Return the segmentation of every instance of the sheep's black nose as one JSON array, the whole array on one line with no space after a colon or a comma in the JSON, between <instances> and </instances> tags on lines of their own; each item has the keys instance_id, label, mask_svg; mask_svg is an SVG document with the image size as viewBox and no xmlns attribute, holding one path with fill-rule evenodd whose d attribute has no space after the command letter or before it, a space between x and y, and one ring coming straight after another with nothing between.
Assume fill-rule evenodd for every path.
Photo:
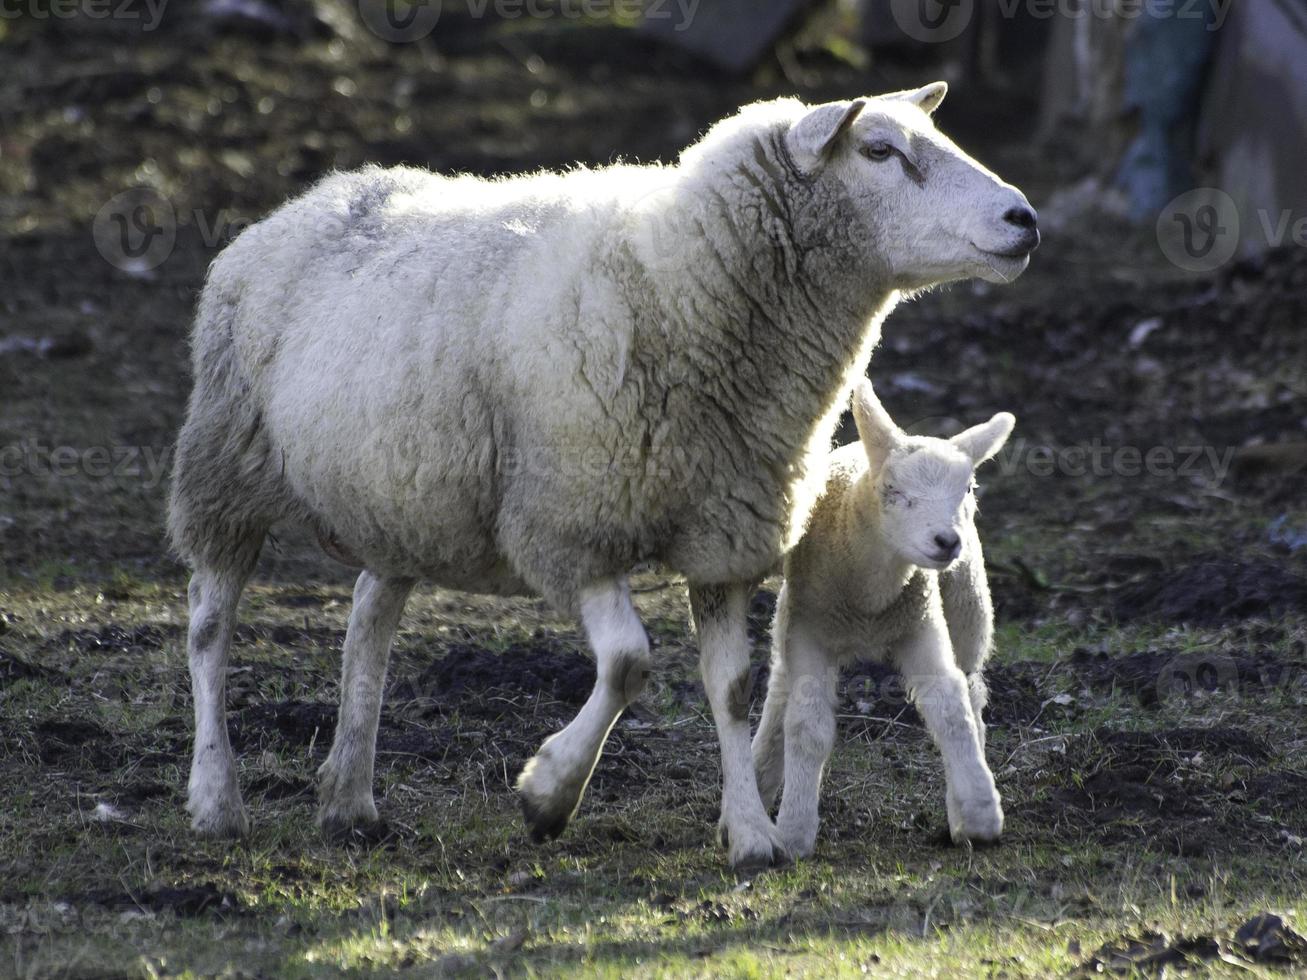
<instances>
[{"instance_id":1,"label":"sheep's black nose","mask_svg":"<svg viewBox=\"0 0 1307 980\"><path fill-rule=\"evenodd\" d=\"M1003 216L1004 221L1023 231L1018 247L1028 251L1034 250L1040 244L1040 237L1037 225L1037 216L1035 211L1027 205L1019 205L1008 209Z\"/></svg>"},{"instance_id":2,"label":"sheep's black nose","mask_svg":"<svg viewBox=\"0 0 1307 980\"><path fill-rule=\"evenodd\" d=\"M953 532L945 532L935 535L934 542L939 550L940 557L951 561L960 554L961 544L959 535Z\"/></svg>"},{"instance_id":3,"label":"sheep's black nose","mask_svg":"<svg viewBox=\"0 0 1307 980\"><path fill-rule=\"evenodd\" d=\"M1032 229L1037 227L1037 215L1031 207L1022 205L1010 208L1003 216L1005 221L1018 227Z\"/></svg>"}]
</instances>

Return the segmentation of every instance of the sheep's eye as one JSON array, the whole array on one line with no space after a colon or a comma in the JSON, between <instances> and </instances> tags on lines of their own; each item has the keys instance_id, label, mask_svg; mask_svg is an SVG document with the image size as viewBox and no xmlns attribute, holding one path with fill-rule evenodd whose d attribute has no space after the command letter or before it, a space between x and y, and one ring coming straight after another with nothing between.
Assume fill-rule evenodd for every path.
<instances>
[{"instance_id":1,"label":"sheep's eye","mask_svg":"<svg viewBox=\"0 0 1307 980\"><path fill-rule=\"evenodd\" d=\"M887 142L879 141L867 144L862 147L862 153L869 159L875 161L884 161L890 158L894 152L893 146Z\"/></svg>"}]
</instances>

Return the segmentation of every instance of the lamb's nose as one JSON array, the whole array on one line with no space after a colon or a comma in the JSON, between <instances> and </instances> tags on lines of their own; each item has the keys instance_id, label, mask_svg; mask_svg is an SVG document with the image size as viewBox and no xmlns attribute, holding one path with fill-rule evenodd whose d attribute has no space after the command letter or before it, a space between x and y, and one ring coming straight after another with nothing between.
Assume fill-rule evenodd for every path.
<instances>
[{"instance_id":1,"label":"lamb's nose","mask_svg":"<svg viewBox=\"0 0 1307 980\"><path fill-rule=\"evenodd\" d=\"M1039 245L1040 237L1037 225L1037 216L1035 211L1026 204L1010 207L1003 216L1004 221L1022 230L1021 247L1031 251Z\"/></svg>"},{"instance_id":2,"label":"lamb's nose","mask_svg":"<svg viewBox=\"0 0 1307 980\"><path fill-rule=\"evenodd\" d=\"M959 535L953 532L944 532L935 535L934 542L938 548L941 559L953 560L960 554L961 544Z\"/></svg>"}]
</instances>

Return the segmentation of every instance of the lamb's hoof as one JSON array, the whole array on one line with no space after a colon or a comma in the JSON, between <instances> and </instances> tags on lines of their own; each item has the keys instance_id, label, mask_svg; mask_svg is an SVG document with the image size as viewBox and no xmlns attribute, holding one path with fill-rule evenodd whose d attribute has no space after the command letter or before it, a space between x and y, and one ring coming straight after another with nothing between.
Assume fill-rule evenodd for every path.
<instances>
[{"instance_id":1,"label":"lamb's hoof","mask_svg":"<svg viewBox=\"0 0 1307 980\"><path fill-rule=\"evenodd\" d=\"M791 862L791 855L777 828L765 817L759 821L739 821L732 830L723 816L718 826L719 843L728 849L728 859L731 866L736 872L747 873L787 865Z\"/></svg>"},{"instance_id":2,"label":"lamb's hoof","mask_svg":"<svg viewBox=\"0 0 1307 980\"><path fill-rule=\"evenodd\" d=\"M978 847L997 843L1002 834L1004 815L1000 804L996 798L964 801L949 801L949 831L952 842L959 846L968 843Z\"/></svg>"},{"instance_id":3,"label":"lamb's hoof","mask_svg":"<svg viewBox=\"0 0 1307 980\"><path fill-rule=\"evenodd\" d=\"M523 815L533 842L539 844L555 839L563 833L571 819L572 811L559 806L553 801L537 800L530 796L526 790L519 786L519 794Z\"/></svg>"},{"instance_id":4,"label":"lamb's hoof","mask_svg":"<svg viewBox=\"0 0 1307 980\"><path fill-rule=\"evenodd\" d=\"M250 829L248 815L238 799L235 803L227 802L202 808L188 806L188 810L192 815L191 827L194 833L201 837L217 839L239 839L248 836Z\"/></svg>"}]
</instances>

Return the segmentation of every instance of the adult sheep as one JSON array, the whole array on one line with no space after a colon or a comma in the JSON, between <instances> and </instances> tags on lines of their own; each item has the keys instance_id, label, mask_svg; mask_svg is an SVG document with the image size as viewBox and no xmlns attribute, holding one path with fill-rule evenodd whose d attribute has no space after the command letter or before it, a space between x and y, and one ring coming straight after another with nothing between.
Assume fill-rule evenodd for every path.
<instances>
[{"instance_id":1,"label":"adult sheep","mask_svg":"<svg viewBox=\"0 0 1307 980\"><path fill-rule=\"evenodd\" d=\"M171 540L192 567L188 651L197 722L188 804L196 831L227 836L248 831L225 721L224 682L238 599L273 523L296 521L313 528L328 551L361 567L344 647L338 731L320 774L320 823L333 828L376 820L372 783L376 731L390 642L415 579L479 593L535 592L579 616L597 660L598 683L575 720L545 743L518 781L526 816L535 837L557 835L576 809L612 724L646 681L650 650L624 578L636 563L655 561L687 577L704 682L722 744L722 825L735 866L783 858L783 844L758 797L746 707L750 658L744 618L751 590L796 540L818 492L834 424L879 335L880 324L903 292L969 276L1008 282L1023 270L1039 237L1028 201L936 132L930 117L947 90L938 82L918 90L810 107L790 98L755 104L716 124L671 167L623 166L488 181L401 168L332 175L244 232L212 263L193 331L194 388L178 445L170 511Z\"/></svg>"}]
</instances>

